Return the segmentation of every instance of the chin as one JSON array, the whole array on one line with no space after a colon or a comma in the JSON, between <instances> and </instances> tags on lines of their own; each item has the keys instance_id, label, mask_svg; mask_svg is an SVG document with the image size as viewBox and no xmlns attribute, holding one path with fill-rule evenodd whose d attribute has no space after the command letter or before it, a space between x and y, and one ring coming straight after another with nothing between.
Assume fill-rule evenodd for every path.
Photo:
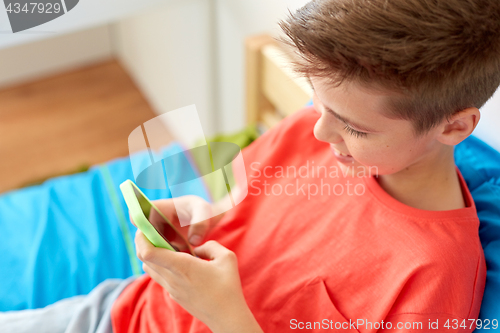
<instances>
[{"instance_id":1,"label":"chin","mask_svg":"<svg viewBox=\"0 0 500 333\"><path fill-rule=\"evenodd\" d=\"M350 164L343 163L337 160L337 164L344 175L354 177L361 177L376 176L384 174L382 173L378 166L368 166L360 163L356 161L354 163ZM391 171L387 173L392 173Z\"/></svg>"},{"instance_id":2,"label":"chin","mask_svg":"<svg viewBox=\"0 0 500 333\"><path fill-rule=\"evenodd\" d=\"M371 170L375 170L375 168L376 168L377 172L377 173L379 176L390 175L396 174L404 170L404 168L402 169L386 167L387 168L383 167L371 167L374 168ZM375 173L373 172L372 172L373 174Z\"/></svg>"},{"instance_id":3,"label":"chin","mask_svg":"<svg viewBox=\"0 0 500 333\"><path fill-rule=\"evenodd\" d=\"M355 177L360 170L360 166L355 163L353 164L345 164L339 161L337 161L337 164L343 175L347 176L348 177Z\"/></svg>"}]
</instances>

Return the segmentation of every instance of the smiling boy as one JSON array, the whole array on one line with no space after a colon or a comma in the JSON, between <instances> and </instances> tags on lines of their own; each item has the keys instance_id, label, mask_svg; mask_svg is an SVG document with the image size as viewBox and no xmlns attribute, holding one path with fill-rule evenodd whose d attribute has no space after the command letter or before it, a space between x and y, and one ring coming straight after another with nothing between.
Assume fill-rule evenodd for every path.
<instances>
[{"instance_id":1,"label":"smiling boy","mask_svg":"<svg viewBox=\"0 0 500 333\"><path fill-rule=\"evenodd\" d=\"M243 151L248 175L235 174L239 184L247 177L254 192L216 223L202 223L191 226L190 234L204 236L207 241L201 248L211 248L213 253L199 252L213 261L201 264L193 258L184 257L151 247L140 232L137 237L138 254L145 264L145 269L157 283L146 277L127 289L114 306L114 321L118 333L129 332L141 322L153 322L167 332L197 331L234 332L278 332L299 329L325 329L356 332L453 331L473 331L479 313L486 275L485 261L478 235L479 222L470 192L454 162L454 147L472 133L480 118L479 108L490 98L500 83L500 3L495 0L318 0L309 3L279 24L289 38L284 41L297 50L296 70L308 78L314 90L313 106L288 117ZM265 171L310 166L327 168L336 165L350 176L293 177L270 175ZM295 183L315 191L313 196L285 191ZM376 168L378 177L357 177L353 170ZM364 188L355 195L332 190L349 186ZM162 291L175 298L161 297Z\"/></svg>"},{"instance_id":2,"label":"smiling boy","mask_svg":"<svg viewBox=\"0 0 500 333\"><path fill-rule=\"evenodd\" d=\"M189 227L190 241L195 245L206 242L194 250L200 258L153 247L140 231L136 236L137 253L147 274L128 285L114 302L111 314L112 329L114 333L179 332L279 332L301 329L326 330L348 332L472 332L479 312L486 274L485 262L478 234L479 222L470 192L454 162L453 148L472 133L480 118L479 109L494 92L500 83L500 2L493 0L320 0L310 2L280 24L298 53L297 70L308 77L314 90L313 106L288 117L242 151L248 174L235 173L238 184L246 184L245 178L260 192L250 194L232 210ZM367 168L366 177L352 175L303 177L269 175L265 170L308 167L313 165L319 169L337 166L346 172ZM322 189L311 196L299 193L287 195L286 187L295 184L310 189ZM166 215L174 218L175 210L171 199L156 202ZM348 185L363 189L354 195L332 189L345 189ZM186 199L186 214L195 215L195 206ZM264 193L264 182L269 184L270 192ZM201 209L217 209L217 205L206 206Z\"/></svg>"},{"instance_id":3,"label":"smiling boy","mask_svg":"<svg viewBox=\"0 0 500 333\"><path fill-rule=\"evenodd\" d=\"M247 177L252 188L260 189L226 214L217 225L206 223L191 226L190 234L203 236L210 241L201 246L210 248L213 267L207 270L193 258L177 262L178 255L152 248L139 232L137 239L138 253L155 282L147 278L128 288L115 304L114 319L118 333L128 332L140 322L154 322L166 332L208 331L205 325L215 332L278 332L299 329L325 329L356 332L455 331L472 332L479 313L486 275L485 261L478 235L479 222L470 192L454 162L454 147L472 133L480 118L479 108L490 98L500 83L500 3L496 0L319 0L310 2L279 24L289 38L284 41L297 50L296 70L308 78L314 90L313 106L288 117L243 151L248 175L235 174L239 184ZM308 177L297 179L269 175L264 171L311 165L327 167L335 165L351 175L344 177ZM356 195L348 195L346 191L311 196L286 194L286 188L295 182L310 189L343 188L349 183L366 189ZM376 168L379 177L358 177L350 171ZM162 296L162 290L174 296L177 302Z\"/></svg>"}]
</instances>

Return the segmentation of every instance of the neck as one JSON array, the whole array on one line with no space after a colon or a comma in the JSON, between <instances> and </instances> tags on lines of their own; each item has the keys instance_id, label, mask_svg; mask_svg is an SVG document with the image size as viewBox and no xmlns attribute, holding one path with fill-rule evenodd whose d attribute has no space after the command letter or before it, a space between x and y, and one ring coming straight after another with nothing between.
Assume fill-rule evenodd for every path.
<instances>
[{"instance_id":1,"label":"neck","mask_svg":"<svg viewBox=\"0 0 500 333\"><path fill-rule=\"evenodd\" d=\"M458 209L466 207L459 180L455 167L454 158L454 147L444 145L432 153L422 157L419 161L399 172L392 174L379 176L379 184L387 193L397 200L409 206L420 209L436 211Z\"/></svg>"}]
</instances>

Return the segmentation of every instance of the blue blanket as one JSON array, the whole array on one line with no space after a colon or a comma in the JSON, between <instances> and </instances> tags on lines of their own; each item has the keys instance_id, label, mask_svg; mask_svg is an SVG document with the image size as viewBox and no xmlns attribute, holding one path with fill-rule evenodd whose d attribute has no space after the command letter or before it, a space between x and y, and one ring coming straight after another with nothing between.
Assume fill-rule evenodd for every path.
<instances>
[{"instance_id":1,"label":"blue blanket","mask_svg":"<svg viewBox=\"0 0 500 333\"><path fill-rule=\"evenodd\" d=\"M475 203L480 221L479 235L484 251L487 267L487 277L480 315L483 325L482 329L476 329L476 332L482 331L489 332L493 329L492 321L496 319L497 327L500 331L499 324L500 319L500 153L475 137L470 137L455 147L455 161L466 181Z\"/></svg>"},{"instance_id":2,"label":"blue blanket","mask_svg":"<svg viewBox=\"0 0 500 333\"><path fill-rule=\"evenodd\" d=\"M93 168L83 173L50 179L41 185L13 191L0 196L0 311L15 310L43 307L56 301L71 296L89 293L98 284L107 278L126 278L142 272L141 266L135 256L133 244L129 244L133 239L136 229L129 221L127 208L118 187L126 179L134 179L129 158L121 158ZM169 189L155 190L144 189L144 193L151 199L171 198ZM192 182L193 192L208 200L208 195L202 182ZM163 149L164 156L183 151L179 144L172 144ZM134 161L141 159L149 161L149 154L145 152L134 155Z\"/></svg>"}]
</instances>

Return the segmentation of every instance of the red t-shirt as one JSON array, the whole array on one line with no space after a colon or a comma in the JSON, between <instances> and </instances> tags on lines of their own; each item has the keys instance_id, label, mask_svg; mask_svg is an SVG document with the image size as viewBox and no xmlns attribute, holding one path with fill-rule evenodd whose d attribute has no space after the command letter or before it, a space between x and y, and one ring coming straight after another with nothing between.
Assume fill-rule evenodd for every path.
<instances>
[{"instance_id":1,"label":"red t-shirt","mask_svg":"<svg viewBox=\"0 0 500 333\"><path fill-rule=\"evenodd\" d=\"M244 295L248 305L264 332L280 332L311 328L319 331L327 329L349 332L374 332L391 324L390 332L424 332L437 327L437 332L472 331L470 319L477 319L483 293L486 274L485 262L478 234L479 222L471 195L457 168L467 208L446 211L426 211L410 207L399 202L385 192L374 177L345 177L337 164L328 144L316 140L312 129L320 116L310 107L288 117L273 129L267 132L243 151L246 175L236 174L237 182L247 175L249 196L234 208L230 210L208 236L236 253ZM206 325L192 316L169 297L159 284L146 275L128 286L113 305L112 322L115 333L145 333L210 332Z\"/></svg>"}]
</instances>

